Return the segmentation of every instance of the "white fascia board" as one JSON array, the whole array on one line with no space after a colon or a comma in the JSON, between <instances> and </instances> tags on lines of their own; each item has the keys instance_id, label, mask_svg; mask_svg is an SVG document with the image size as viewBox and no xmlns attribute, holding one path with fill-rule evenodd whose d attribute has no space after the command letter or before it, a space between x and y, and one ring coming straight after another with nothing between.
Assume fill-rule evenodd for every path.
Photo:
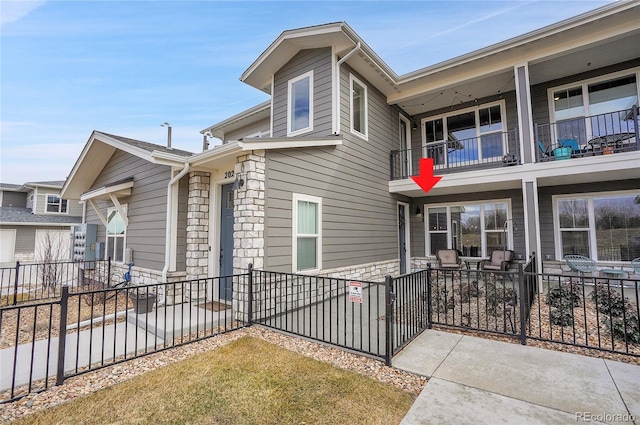
<instances>
[{"instance_id":1,"label":"white fascia board","mask_svg":"<svg viewBox=\"0 0 640 425\"><path fill-rule=\"evenodd\" d=\"M342 138L336 137L330 138L307 139L283 138L274 138L270 139L266 138L262 139L258 138L254 140L245 140L239 143L243 151L256 150L269 150L278 149L299 148L312 147L335 146L342 145Z\"/></svg>"},{"instance_id":2,"label":"white fascia board","mask_svg":"<svg viewBox=\"0 0 640 425\"><path fill-rule=\"evenodd\" d=\"M222 121L208 127L200 131L201 135L209 131L212 135L221 139L224 134L224 128L238 123L267 110L270 110L272 101L271 99L239 113Z\"/></svg>"},{"instance_id":3,"label":"white fascia board","mask_svg":"<svg viewBox=\"0 0 640 425\"><path fill-rule=\"evenodd\" d=\"M112 194L117 193L130 193L132 188L134 184L133 180L119 184L105 187L101 187L87 192L80 197L80 201L85 201Z\"/></svg>"},{"instance_id":4,"label":"white fascia board","mask_svg":"<svg viewBox=\"0 0 640 425\"><path fill-rule=\"evenodd\" d=\"M151 154L152 162L158 164L166 165L171 166L182 166L186 163L190 162L191 157L186 157L165 152L161 151L152 151Z\"/></svg>"},{"instance_id":5,"label":"white fascia board","mask_svg":"<svg viewBox=\"0 0 640 425\"><path fill-rule=\"evenodd\" d=\"M19 226L42 227L68 227L70 228L74 226L82 224L80 221L75 223L67 223L69 222L62 223L58 223L52 222L54 223L31 222L1 222L2 226Z\"/></svg>"},{"instance_id":6,"label":"white fascia board","mask_svg":"<svg viewBox=\"0 0 640 425\"><path fill-rule=\"evenodd\" d=\"M97 137L98 141L108 144L111 146L145 160L149 162L153 162L152 157L152 153L144 149L138 148L131 145L112 138L103 133L95 132L100 137Z\"/></svg>"},{"instance_id":7,"label":"white fascia board","mask_svg":"<svg viewBox=\"0 0 640 425\"><path fill-rule=\"evenodd\" d=\"M235 141L215 147L215 148L205 151L190 157L188 161L192 167L197 167L211 161L216 161L237 155L243 151L239 141Z\"/></svg>"}]
</instances>

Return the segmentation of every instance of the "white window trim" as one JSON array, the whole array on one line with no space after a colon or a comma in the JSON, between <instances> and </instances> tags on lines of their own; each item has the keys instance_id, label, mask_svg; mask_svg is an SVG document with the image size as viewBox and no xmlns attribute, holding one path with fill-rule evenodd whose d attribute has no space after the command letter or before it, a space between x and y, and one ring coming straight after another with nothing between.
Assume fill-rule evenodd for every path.
<instances>
[{"instance_id":1,"label":"white window trim","mask_svg":"<svg viewBox=\"0 0 640 425\"><path fill-rule=\"evenodd\" d=\"M349 87L350 109L350 132L355 135L365 140L368 140L368 125L369 121L368 112L368 86L359 79L352 74L349 74ZM354 82L363 87L364 91L364 133L359 131L354 128L354 105L353 88Z\"/></svg>"},{"instance_id":2,"label":"white window trim","mask_svg":"<svg viewBox=\"0 0 640 425\"><path fill-rule=\"evenodd\" d=\"M291 265L293 273L311 273L322 269L322 198L304 194L292 193L292 265ZM298 226L298 201L305 201L315 203L318 205L318 229L317 262L317 266L315 269L297 270L297 240L299 236L297 232Z\"/></svg>"},{"instance_id":3,"label":"white window trim","mask_svg":"<svg viewBox=\"0 0 640 425\"><path fill-rule=\"evenodd\" d=\"M59 194L51 193L47 193L46 195L45 193L45 198L44 213L47 214L61 214L68 215L69 213L69 204L68 200L63 199ZM58 198L60 202L59 201L58 207L58 211L48 211L48 205L50 205L48 201L49 196L54 196ZM65 203L66 201L67 208L65 212L61 212L63 200Z\"/></svg>"},{"instance_id":4,"label":"white window trim","mask_svg":"<svg viewBox=\"0 0 640 425\"><path fill-rule=\"evenodd\" d=\"M287 105L287 136L293 136L306 133L313 131L314 115L314 111L313 107L314 103L314 85L313 70L289 80L288 82ZM292 128L292 109L293 105L292 98L293 93L292 90L292 85L307 78L309 79L309 126L304 128L293 131Z\"/></svg>"},{"instance_id":5,"label":"white window trim","mask_svg":"<svg viewBox=\"0 0 640 425\"><path fill-rule=\"evenodd\" d=\"M595 215L593 204L593 198L600 197L624 196L637 194L638 190L627 190L623 191L594 192L556 195L552 196L553 219L555 254L555 258L563 260L562 251L562 244L560 232L560 226L558 204L559 200L572 199L587 199L587 209L589 217L589 225L588 229L589 235L589 245L590 253L589 257L594 259L597 258L597 253ZM608 261L596 260L600 263L606 264L611 263L619 264L624 261ZM581 230L584 228L580 228L576 230Z\"/></svg>"},{"instance_id":6,"label":"white window trim","mask_svg":"<svg viewBox=\"0 0 640 425\"><path fill-rule=\"evenodd\" d=\"M447 236L447 246L451 248L453 241L451 215L451 208L453 207L474 204L486 205L484 204L507 203L507 220L512 220L513 215L512 210L511 199L495 199L471 201L452 203L424 204L422 208L424 225L425 239L425 252L427 256L436 256L430 250L431 245L429 233L428 208L446 207L446 212L447 228L446 232ZM486 252L486 236L487 230L485 229L483 209L480 215L481 231L481 250L480 257L485 258L491 254ZM513 227L510 225L507 233L507 249L514 250ZM500 232L497 230L491 230L487 232ZM436 233L446 233L443 231L433 232Z\"/></svg>"},{"instance_id":7,"label":"white window trim","mask_svg":"<svg viewBox=\"0 0 640 425\"><path fill-rule=\"evenodd\" d=\"M441 119L443 120L443 127L445 137L448 137L448 130L446 127L446 118L457 115L467 113L472 111L475 113L476 129L476 134L474 137L479 141L481 136L494 133L498 133L505 134L508 130L507 126L506 105L505 98L497 101L482 104L462 109L452 111L448 113L444 114L421 118L421 137L423 141L422 145L423 151L423 157L426 157L426 149L428 146L441 144L442 141L426 143L426 122ZM501 122L504 124L502 130L483 133L480 131L479 120L479 110L489 108L496 105L500 105L501 117ZM478 150L479 156L478 160L473 162L469 161L469 164L482 164L486 159L482 157L482 149L478 145ZM435 169L442 168L448 167L448 155L444 155L444 164L435 165ZM503 151L507 153L508 147L507 139L503 136L502 140L503 146ZM495 157L490 157L489 160Z\"/></svg>"},{"instance_id":8,"label":"white window trim","mask_svg":"<svg viewBox=\"0 0 640 425\"><path fill-rule=\"evenodd\" d=\"M599 76L583 80L576 81L562 85L548 88L547 92L548 108L550 120L553 124L557 122L554 104L554 92L557 91L580 87L582 90L582 95L584 111L584 117L590 117L590 111L588 86L594 83L614 79L628 75L636 74L636 90L640 99L640 67L636 67L608 74L604 74ZM585 127L586 135L588 139L592 138L591 120L585 119ZM579 118L582 116L577 116L571 119ZM551 135L555 138L557 136Z\"/></svg>"},{"instance_id":9,"label":"white window trim","mask_svg":"<svg viewBox=\"0 0 640 425\"><path fill-rule=\"evenodd\" d=\"M109 244L109 238L112 237L112 238L117 236L111 236L108 232L108 218L111 212L114 211L118 212L118 210L115 206L107 208L107 228L105 228L105 251L108 255L112 252L112 248ZM125 220L125 226L124 235L122 236L123 240L123 244L122 261L117 263L124 263L126 259L127 240L128 226ZM128 204L122 204L122 208L128 216ZM114 258L111 259L115 262L117 261Z\"/></svg>"}]
</instances>

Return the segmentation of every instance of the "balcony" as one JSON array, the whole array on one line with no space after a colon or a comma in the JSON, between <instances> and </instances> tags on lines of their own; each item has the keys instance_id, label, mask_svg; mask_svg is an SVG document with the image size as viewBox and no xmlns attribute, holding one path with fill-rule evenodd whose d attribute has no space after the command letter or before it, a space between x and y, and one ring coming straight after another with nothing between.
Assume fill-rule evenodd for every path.
<instances>
[{"instance_id":1,"label":"balcony","mask_svg":"<svg viewBox=\"0 0 640 425\"><path fill-rule=\"evenodd\" d=\"M640 127L638 119L638 106L630 109L585 117L572 118L554 123L540 124L535 125L535 139L537 144L536 155L537 162L563 160L588 156L604 155L635 151L640 150L638 132Z\"/></svg>"},{"instance_id":2,"label":"balcony","mask_svg":"<svg viewBox=\"0 0 640 425\"><path fill-rule=\"evenodd\" d=\"M518 133L517 129L513 129L506 132L491 133L477 137L460 140L450 137L445 141L431 143L408 150L396 150L391 152L391 180L401 180L419 174L419 162L421 158L433 158L435 174L442 174L466 171L475 169L500 167L519 164L520 160Z\"/></svg>"}]
</instances>

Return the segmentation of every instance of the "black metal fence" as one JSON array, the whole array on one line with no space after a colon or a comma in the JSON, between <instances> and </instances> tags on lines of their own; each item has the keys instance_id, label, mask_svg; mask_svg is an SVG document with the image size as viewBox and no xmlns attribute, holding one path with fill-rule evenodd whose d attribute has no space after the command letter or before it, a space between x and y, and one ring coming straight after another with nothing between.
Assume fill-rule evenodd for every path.
<instances>
[{"instance_id":1,"label":"black metal fence","mask_svg":"<svg viewBox=\"0 0 640 425\"><path fill-rule=\"evenodd\" d=\"M62 287L60 298L0 307L0 403L17 399L31 392L41 391L72 376L240 328L254 323L368 355L390 364L392 356L424 330L434 325L510 336L525 344L530 340L548 341L636 356L640 356L639 304L640 281L627 275L618 279L537 273L533 256L526 265L519 264L517 270L505 271L427 269L396 277L387 276L385 283L255 270L250 267L246 274L169 283L71 292L68 287ZM234 293L231 300L220 299L230 293Z\"/></svg>"},{"instance_id":2,"label":"black metal fence","mask_svg":"<svg viewBox=\"0 0 640 425\"><path fill-rule=\"evenodd\" d=\"M0 376L0 403L15 400L31 392L42 391L54 384L61 384L66 378L233 330L247 325L247 301L248 274L168 283L70 292L69 287L63 286L58 299L34 303L25 303L0 308L0 362L2 369ZM229 301L215 297L221 287L230 288L238 295Z\"/></svg>"},{"instance_id":3,"label":"black metal fence","mask_svg":"<svg viewBox=\"0 0 640 425\"><path fill-rule=\"evenodd\" d=\"M30 302L55 298L61 296L62 286L68 286L72 292L85 290L96 282L100 281L101 285L111 286L113 279L111 275L111 260L97 260L95 261L68 262L29 263L23 264L17 261L15 266L0 268L0 306L15 305L21 302Z\"/></svg>"}]
</instances>

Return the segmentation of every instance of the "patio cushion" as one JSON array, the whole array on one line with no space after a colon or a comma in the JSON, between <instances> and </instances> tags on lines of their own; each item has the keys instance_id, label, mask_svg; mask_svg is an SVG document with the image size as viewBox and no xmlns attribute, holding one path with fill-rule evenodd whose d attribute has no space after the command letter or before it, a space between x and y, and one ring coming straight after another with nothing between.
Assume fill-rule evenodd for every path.
<instances>
[{"instance_id":1,"label":"patio cushion","mask_svg":"<svg viewBox=\"0 0 640 425\"><path fill-rule=\"evenodd\" d=\"M438 266L441 268L456 268L456 269L461 267L461 259L459 258L458 251L454 249L441 249L436 252L436 258L438 262Z\"/></svg>"},{"instance_id":2,"label":"patio cushion","mask_svg":"<svg viewBox=\"0 0 640 425\"><path fill-rule=\"evenodd\" d=\"M482 262L481 268L485 270L499 270L503 271L507 270L509 263L513 260L514 252L510 250L496 250L491 253L490 259Z\"/></svg>"}]
</instances>

